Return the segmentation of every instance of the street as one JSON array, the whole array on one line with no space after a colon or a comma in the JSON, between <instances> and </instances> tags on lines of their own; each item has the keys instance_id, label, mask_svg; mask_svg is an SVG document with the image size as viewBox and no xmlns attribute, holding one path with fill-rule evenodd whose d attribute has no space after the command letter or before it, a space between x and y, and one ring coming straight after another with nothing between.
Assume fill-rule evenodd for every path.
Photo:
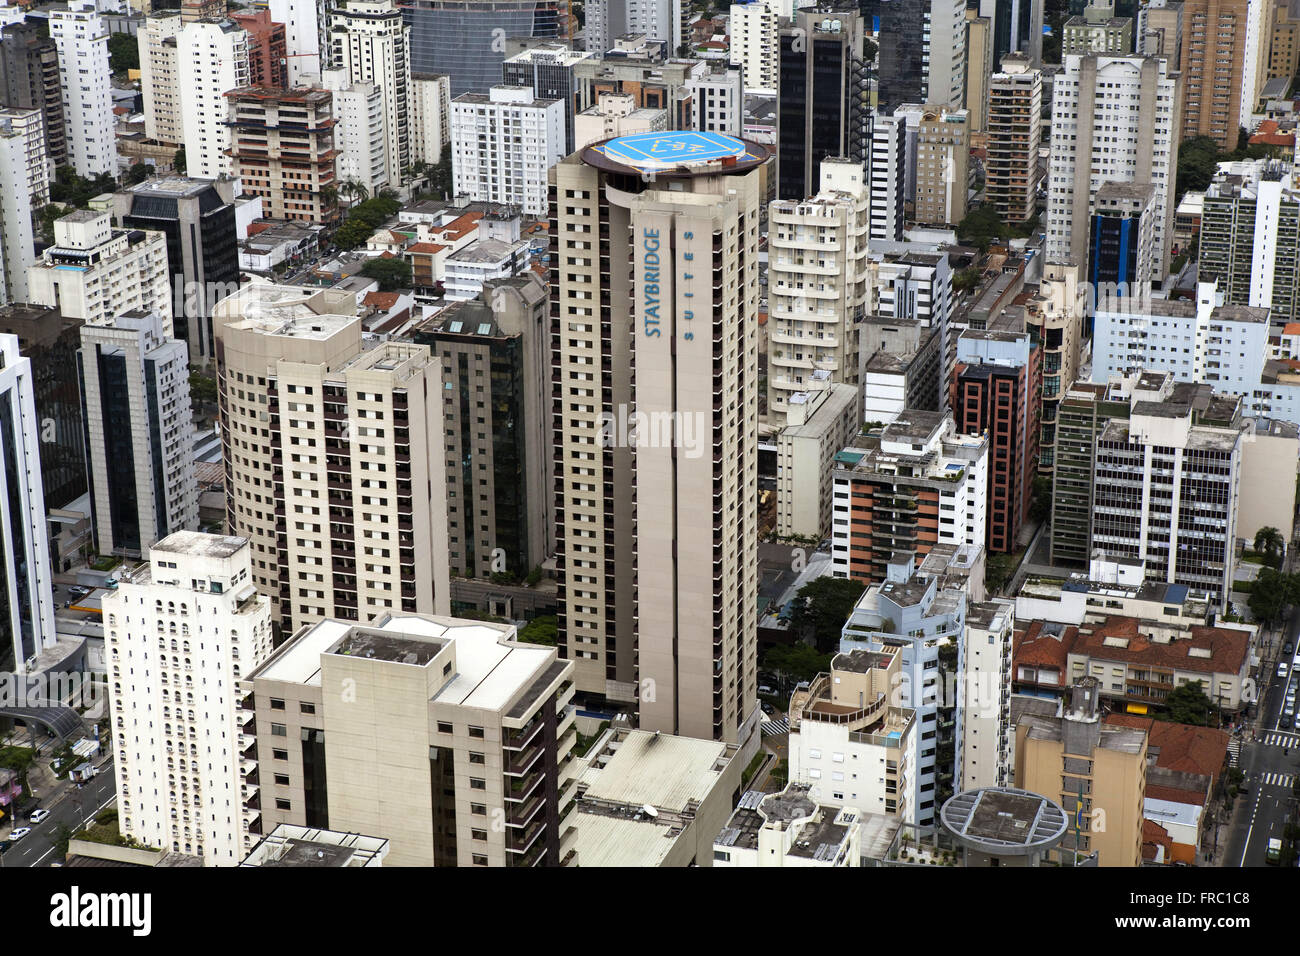
<instances>
[{"instance_id":1,"label":"street","mask_svg":"<svg viewBox=\"0 0 1300 956\"><path fill-rule=\"evenodd\" d=\"M8 850L0 856L0 867L7 868L49 865L54 862L53 842L57 837L61 824L75 830L116 799L114 767L111 759L99 766L98 775L82 787L65 786L48 801L42 800L40 806L50 812L50 816L35 826L25 819L17 822L20 826L32 826L32 832L20 841L10 843Z\"/></svg>"}]
</instances>

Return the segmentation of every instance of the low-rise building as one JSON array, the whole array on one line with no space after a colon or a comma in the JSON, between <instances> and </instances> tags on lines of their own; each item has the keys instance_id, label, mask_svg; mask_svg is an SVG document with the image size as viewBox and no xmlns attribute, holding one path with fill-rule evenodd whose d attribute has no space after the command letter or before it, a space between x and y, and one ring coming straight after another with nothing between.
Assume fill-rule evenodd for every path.
<instances>
[{"instance_id":1,"label":"low-rise building","mask_svg":"<svg viewBox=\"0 0 1300 956\"><path fill-rule=\"evenodd\" d=\"M834 458L859 430L858 391L855 385L840 383L789 395L786 413L786 426L777 436L778 474L777 499L777 533L785 537L798 536L820 539L831 531ZM829 381L829 372L821 373Z\"/></svg>"},{"instance_id":2,"label":"low-rise building","mask_svg":"<svg viewBox=\"0 0 1300 956\"><path fill-rule=\"evenodd\" d=\"M719 867L857 867L861 865L861 828L859 811L851 808L824 807L810 796L810 788L792 783L779 793L765 794L755 791L747 791L713 844L713 865Z\"/></svg>"}]
</instances>

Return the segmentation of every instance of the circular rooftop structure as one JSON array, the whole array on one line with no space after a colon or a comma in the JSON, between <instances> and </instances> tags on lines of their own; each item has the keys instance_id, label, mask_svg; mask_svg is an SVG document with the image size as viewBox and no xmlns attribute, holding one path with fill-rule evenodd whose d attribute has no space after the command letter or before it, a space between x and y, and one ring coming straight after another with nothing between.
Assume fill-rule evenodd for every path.
<instances>
[{"instance_id":1,"label":"circular rooftop structure","mask_svg":"<svg viewBox=\"0 0 1300 956\"><path fill-rule=\"evenodd\" d=\"M1038 794L1011 787L989 787L959 792L945 802L940 811L940 821L958 842L969 849L1001 857L1036 855L1059 844L1066 832L1068 821L1065 811L1056 803Z\"/></svg>"},{"instance_id":2,"label":"circular rooftop structure","mask_svg":"<svg viewBox=\"0 0 1300 956\"><path fill-rule=\"evenodd\" d=\"M745 172L765 162L771 153L765 145L717 133L694 131L665 131L634 134L601 141L585 148L582 153L583 162L609 172L675 178Z\"/></svg>"}]
</instances>

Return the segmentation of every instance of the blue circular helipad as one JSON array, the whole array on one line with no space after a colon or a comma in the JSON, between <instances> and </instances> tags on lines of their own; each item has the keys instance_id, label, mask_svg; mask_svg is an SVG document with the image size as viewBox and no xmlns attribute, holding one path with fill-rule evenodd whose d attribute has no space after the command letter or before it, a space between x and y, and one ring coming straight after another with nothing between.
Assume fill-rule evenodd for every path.
<instances>
[{"instance_id":1,"label":"blue circular helipad","mask_svg":"<svg viewBox=\"0 0 1300 956\"><path fill-rule=\"evenodd\" d=\"M766 158L752 153L749 145L742 140L717 133L693 131L673 131L629 135L608 140L590 148L612 162L640 170L662 170L715 162L728 159L738 162Z\"/></svg>"}]
</instances>

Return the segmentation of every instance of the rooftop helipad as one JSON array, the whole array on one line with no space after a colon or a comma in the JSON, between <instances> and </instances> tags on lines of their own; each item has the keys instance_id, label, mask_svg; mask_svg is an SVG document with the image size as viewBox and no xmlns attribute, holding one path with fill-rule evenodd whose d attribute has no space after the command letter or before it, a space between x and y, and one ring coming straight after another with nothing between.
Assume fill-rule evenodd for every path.
<instances>
[{"instance_id":1,"label":"rooftop helipad","mask_svg":"<svg viewBox=\"0 0 1300 956\"><path fill-rule=\"evenodd\" d=\"M717 133L693 131L669 131L637 134L613 138L590 146L584 152L584 160L600 168L624 168L639 172L684 175L724 171L728 172L746 169L767 159L768 151L761 145Z\"/></svg>"}]
</instances>

